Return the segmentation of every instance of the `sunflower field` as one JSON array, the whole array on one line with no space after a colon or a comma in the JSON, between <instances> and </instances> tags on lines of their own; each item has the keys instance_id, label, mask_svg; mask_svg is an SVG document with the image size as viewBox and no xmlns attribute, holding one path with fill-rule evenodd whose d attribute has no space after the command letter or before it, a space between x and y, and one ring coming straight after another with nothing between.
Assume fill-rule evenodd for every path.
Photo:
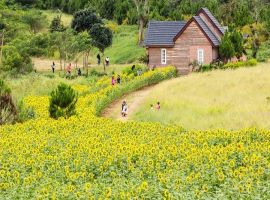
<instances>
[{"instance_id":1,"label":"sunflower field","mask_svg":"<svg viewBox=\"0 0 270 200\"><path fill-rule=\"evenodd\" d=\"M49 97L45 96L39 97L32 96L25 98L25 106L33 108L36 118L20 124L0 126L0 199L270 199L270 130L244 129L239 131L209 130L192 132L186 130L179 126L164 126L157 123L120 122L98 117L102 110L110 103L124 94L140 88L175 76L175 69L171 67L147 72L138 77L123 77L123 84L115 86L110 86L110 78L106 77L99 79L91 88L78 85L72 87L80 93L76 109L77 115L65 120L61 118L57 120L50 119L48 111Z\"/></svg>"}]
</instances>

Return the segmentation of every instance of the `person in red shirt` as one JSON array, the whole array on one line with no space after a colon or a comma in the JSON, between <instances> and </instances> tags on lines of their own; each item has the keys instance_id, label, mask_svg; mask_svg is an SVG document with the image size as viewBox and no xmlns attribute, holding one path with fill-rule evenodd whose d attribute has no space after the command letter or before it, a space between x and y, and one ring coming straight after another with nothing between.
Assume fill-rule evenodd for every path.
<instances>
[{"instance_id":1,"label":"person in red shirt","mask_svg":"<svg viewBox=\"0 0 270 200\"><path fill-rule=\"evenodd\" d=\"M67 68L67 71L70 76L71 74L72 68L71 63L70 63Z\"/></svg>"},{"instance_id":2,"label":"person in red shirt","mask_svg":"<svg viewBox=\"0 0 270 200\"><path fill-rule=\"evenodd\" d=\"M113 87L115 84L115 79L113 75L112 77L112 80L111 83Z\"/></svg>"},{"instance_id":3,"label":"person in red shirt","mask_svg":"<svg viewBox=\"0 0 270 200\"><path fill-rule=\"evenodd\" d=\"M156 109L159 110L160 110L161 106L160 107L160 102L157 102L157 104Z\"/></svg>"}]
</instances>

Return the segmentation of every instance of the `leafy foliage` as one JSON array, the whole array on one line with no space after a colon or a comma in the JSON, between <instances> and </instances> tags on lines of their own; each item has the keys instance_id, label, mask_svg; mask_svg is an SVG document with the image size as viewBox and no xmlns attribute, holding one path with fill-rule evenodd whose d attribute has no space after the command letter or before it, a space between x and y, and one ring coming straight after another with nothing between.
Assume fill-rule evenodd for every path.
<instances>
[{"instance_id":1,"label":"leafy foliage","mask_svg":"<svg viewBox=\"0 0 270 200\"><path fill-rule=\"evenodd\" d=\"M230 37L229 32L226 32L224 36L221 41L221 43L219 49L220 56L224 59L227 60L231 58L235 55L234 45L231 40Z\"/></svg>"},{"instance_id":2,"label":"leafy foliage","mask_svg":"<svg viewBox=\"0 0 270 200\"><path fill-rule=\"evenodd\" d=\"M50 25L50 32L61 32L65 30L63 29L65 29L63 24L61 20L61 18L58 14L58 16L54 17Z\"/></svg>"},{"instance_id":3,"label":"leafy foliage","mask_svg":"<svg viewBox=\"0 0 270 200\"><path fill-rule=\"evenodd\" d=\"M113 36L112 31L108 28L104 26L101 24L94 24L89 33L90 33L92 40L93 45L98 48L101 52L105 52L104 51L107 47L111 46L112 42L112 38Z\"/></svg>"},{"instance_id":4,"label":"leafy foliage","mask_svg":"<svg viewBox=\"0 0 270 200\"><path fill-rule=\"evenodd\" d=\"M91 29L93 25L98 23L101 24L102 22L102 21L95 13L92 9L83 9L85 10L81 10L75 13L74 12L74 16L71 27L76 31L78 32L87 31L91 30Z\"/></svg>"},{"instance_id":5,"label":"leafy foliage","mask_svg":"<svg viewBox=\"0 0 270 200\"><path fill-rule=\"evenodd\" d=\"M50 117L57 119L61 117L68 118L73 115L76 114L75 109L78 97L77 93L69 86L63 83L59 85L58 86L56 90L55 90L51 93L50 104L49 109Z\"/></svg>"}]
</instances>

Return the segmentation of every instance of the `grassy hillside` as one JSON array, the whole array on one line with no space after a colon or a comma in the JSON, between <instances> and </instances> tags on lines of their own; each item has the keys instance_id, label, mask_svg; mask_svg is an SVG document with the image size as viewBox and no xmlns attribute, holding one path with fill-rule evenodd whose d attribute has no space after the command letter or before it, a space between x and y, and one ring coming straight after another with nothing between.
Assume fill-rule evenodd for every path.
<instances>
[{"instance_id":1,"label":"grassy hillside","mask_svg":"<svg viewBox=\"0 0 270 200\"><path fill-rule=\"evenodd\" d=\"M145 49L137 45L138 31L138 27L133 25L121 25L119 26L113 23L109 22L106 23L113 24L114 33L113 38L113 42L112 46L105 51L105 56L109 56L112 64L124 64L137 62L139 58L145 54ZM47 19L50 23L54 17L60 14L59 13L59 12L51 10L45 10L47 11L42 11L47 18ZM72 15L62 13L62 17L61 18L63 22L63 23L66 27L70 26L72 19ZM93 49L90 59L90 64L96 64L96 55L98 54L98 50L97 49Z\"/></svg>"},{"instance_id":2,"label":"grassy hillside","mask_svg":"<svg viewBox=\"0 0 270 200\"><path fill-rule=\"evenodd\" d=\"M139 58L144 55L145 51L145 49L137 45L137 32L138 34L137 26L120 25L118 29L117 33L114 34L112 47L107 50L106 50L105 54L109 56L111 58L111 62L116 64L120 64L131 63L138 61L138 57Z\"/></svg>"},{"instance_id":3,"label":"grassy hillside","mask_svg":"<svg viewBox=\"0 0 270 200\"><path fill-rule=\"evenodd\" d=\"M137 106L137 110L130 114L130 118L134 120L145 121L153 121L167 124L169 123L178 124L189 129L202 129L217 128L236 129L246 127L251 127L270 128L270 123L269 119L270 115L270 87L269 76L270 72L269 63L266 63L254 68L244 68L236 70L219 71L215 71L207 73L192 74L192 75L165 82L153 88L147 97L143 100L142 105ZM157 100L161 102L161 108L160 112L150 111L150 104L156 104Z\"/></svg>"}]
</instances>

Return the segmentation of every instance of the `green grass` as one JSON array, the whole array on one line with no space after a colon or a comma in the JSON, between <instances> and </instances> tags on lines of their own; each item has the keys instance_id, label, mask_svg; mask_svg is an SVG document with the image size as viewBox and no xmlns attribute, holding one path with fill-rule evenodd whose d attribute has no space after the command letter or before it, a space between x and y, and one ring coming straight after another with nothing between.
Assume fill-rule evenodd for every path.
<instances>
[{"instance_id":1,"label":"green grass","mask_svg":"<svg viewBox=\"0 0 270 200\"><path fill-rule=\"evenodd\" d=\"M270 83L269 79L270 69L269 63L265 63L253 68L244 68L235 70L217 71L193 74L187 76L164 82L154 87L147 97L143 101L142 105L137 108L134 112L129 114L131 119L141 121L152 121L167 124L178 124L188 129L210 129L214 128L237 129L249 127L270 128ZM150 111L150 104L156 104L157 100L161 102L161 111Z\"/></svg>"},{"instance_id":2,"label":"green grass","mask_svg":"<svg viewBox=\"0 0 270 200\"><path fill-rule=\"evenodd\" d=\"M49 23L50 25L50 23L53 19L55 17L59 15L60 15L60 12L59 12L55 10L42 10L43 14L46 16ZM67 27L69 27L71 24L72 19L72 15L67 14L63 13L61 13L61 18L64 26Z\"/></svg>"},{"instance_id":3,"label":"green grass","mask_svg":"<svg viewBox=\"0 0 270 200\"><path fill-rule=\"evenodd\" d=\"M65 78L61 78L57 73L54 77L55 78L50 78L47 73L33 73L26 75L22 75L21 77L17 78L6 78L5 80L7 84L11 89L12 93L12 95L16 103L20 102L24 97L31 95L46 95L50 94L51 91L57 87L59 83L63 82L69 84L69 85L80 84L89 84L89 79L83 78L85 77L81 77L71 80L69 80Z\"/></svg>"},{"instance_id":4,"label":"green grass","mask_svg":"<svg viewBox=\"0 0 270 200\"><path fill-rule=\"evenodd\" d=\"M145 49L137 45L137 40L138 36L137 35L138 33L137 26L134 26L122 25L118 27L118 31L114 34L112 47L108 48L105 52L105 55L110 57L111 62L115 64L121 64L132 63L137 62L139 58L145 54Z\"/></svg>"}]
</instances>

